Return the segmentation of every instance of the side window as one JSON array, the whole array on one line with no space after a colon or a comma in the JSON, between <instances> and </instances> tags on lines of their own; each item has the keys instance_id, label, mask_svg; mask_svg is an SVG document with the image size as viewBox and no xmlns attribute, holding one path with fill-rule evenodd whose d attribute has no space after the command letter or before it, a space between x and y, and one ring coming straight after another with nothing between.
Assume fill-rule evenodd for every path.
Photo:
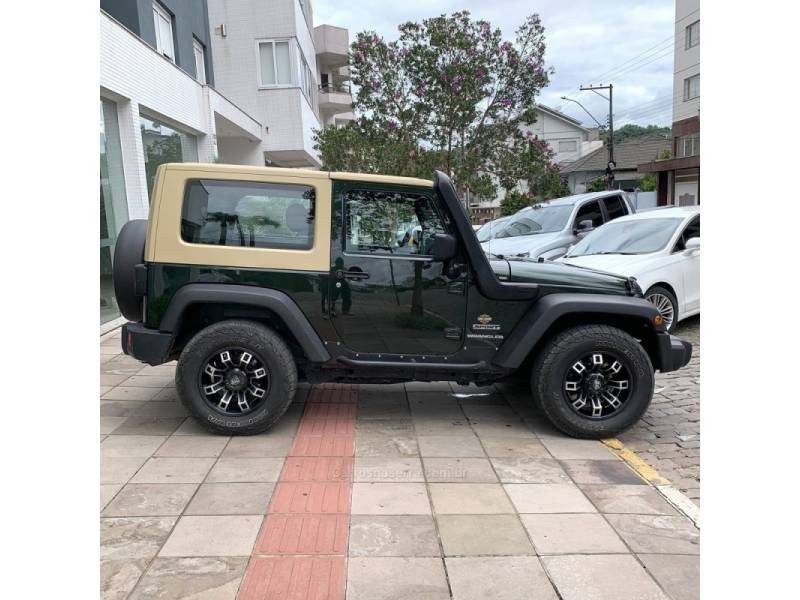
<instances>
[{"instance_id":1,"label":"side window","mask_svg":"<svg viewBox=\"0 0 800 600\"><path fill-rule=\"evenodd\" d=\"M608 214L608 220L612 220L625 215L628 213L626 206L621 197L617 196L604 199L604 201Z\"/></svg>"},{"instance_id":2,"label":"side window","mask_svg":"<svg viewBox=\"0 0 800 600\"><path fill-rule=\"evenodd\" d=\"M365 252L379 254L406 255L430 255L434 235L444 231L444 226L431 198L425 195L401 192L366 190L352 190L344 194L345 225L345 250L349 252Z\"/></svg>"},{"instance_id":3,"label":"side window","mask_svg":"<svg viewBox=\"0 0 800 600\"><path fill-rule=\"evenodd\" d=\"M591 220L594 227L600 227L603 223L602 215L599 203L600 202L594 201L588 203L579 209L576 216L574 226L576 226L581 222L585 220Z\"/></svg>"},{"instance_id":4,"label":"side window","mask_svg":"<svg viewBox=\"0 0 800 600\"><path fill-rule=\"evenodd\" d=\"M315 188L303 185L211 180L190 180L187 184L182 210L181 237L186 243L261 248L310 249L313 245Z\"/></svg>"},{"instance_id":5,"label":"side window","mask_svg":"<svg viewBox=\"0 0 800 600\"><path fill-rule=\"evenodd\" d=\"M688 224L677 241L673 251L676 252L684 250L686 242L690 239L696 237L700 237L700 219L698 216Z\"/></svg>"}]
</instances>

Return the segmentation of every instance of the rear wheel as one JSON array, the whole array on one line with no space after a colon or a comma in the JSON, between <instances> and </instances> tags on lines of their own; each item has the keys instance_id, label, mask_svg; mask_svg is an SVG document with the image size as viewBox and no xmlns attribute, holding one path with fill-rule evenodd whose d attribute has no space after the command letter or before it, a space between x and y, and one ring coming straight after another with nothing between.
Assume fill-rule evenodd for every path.
<instances>
[{"instance_id":1,"label":"rear wheel","mask_svg":"<svg viewBox=\"0 0 800 600\"><path fill-rule=\"evenodd\" d=\"M531 378L532 391L544 413L557 428L572 437L597 439L611 437L633 425L646 411L652 399L654 384L653 367L647 354L640 344L628 334L616 328L603 325L576 326L560 333L547 343L535 360Z\"/></svg>"},{"instance_id":2,"label":"rear wheel","mask_svg":"<svg viewBox=\"0 0 800 600\"><path fill-rule=\"evenodd\" d=\"M182 351L176 373L176 385L181 401L190 413L205 427L213 432L229 435L245 435L263 432L275 424L291 404L296 389L297 373L293 357L285 342L273 331L255 322L232 320L213 324L195 335Z\"/></svg>"}]
</instances>

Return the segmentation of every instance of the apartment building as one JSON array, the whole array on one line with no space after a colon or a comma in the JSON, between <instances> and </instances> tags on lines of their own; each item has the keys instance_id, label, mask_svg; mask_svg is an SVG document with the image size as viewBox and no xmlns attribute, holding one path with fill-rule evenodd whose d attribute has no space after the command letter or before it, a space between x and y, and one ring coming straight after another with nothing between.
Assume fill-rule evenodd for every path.
<instances>
[{"instance_id":1,"label":"apartment building","mask_svg":"<svg viewBox=\"0 0 800 600\"><path fill-rule=\"evenodd\" d=\"M700 204L700 21L699 0L676 0L675 42L674 59L672 143L670 159L652 161L639 165L639 173L658 173L657 199L659 204L691 205Z\"/></svg>"},{"instance_id":2,"label":"apartment building","mask_svg":"<svg viewBox=\"0 0 800 600\"><path fill-rule=\"evenodd\" d=\"M101 0L100 31L100 242L100 298L101 328L112 328L119 319L111 278L113 253L117 235L127 220L148 218L149 199L157 167L164 162L239 162L239 157L224 151L227 147L261 142L264 128L260 122L213 87L215 80L206 5L203 1L175 0Z\"/></svg>"},{"instance_id":3,"label":"apartment building","mask_svg":"<svg viewBox=\"0 0 800 600\"><path fill-rule=\"evenodd\" d=\"M325 25L314 28L311 2L307 0L208 0L210 34L216 88L264 124L264 135L258 144L243 140L225 140L220 147L243 162L288 167L317 168L321 165L318 154L314 149L313 131L327 125L336 125L352 118L348 63L348 30Z\"/></svg>"}]
</instances>

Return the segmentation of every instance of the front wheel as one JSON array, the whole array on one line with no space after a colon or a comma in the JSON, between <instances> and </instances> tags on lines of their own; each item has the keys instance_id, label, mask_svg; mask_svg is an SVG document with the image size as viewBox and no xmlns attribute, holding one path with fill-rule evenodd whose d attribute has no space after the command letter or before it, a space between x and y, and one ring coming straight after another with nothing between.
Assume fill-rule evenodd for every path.
<instances>
[{"instance_id":1,"label":"front wheel","mask_svg":"<svg viewBox=\"0 0 800 600\"><path fill-rule=\"evenodd\" d=\"M571 328L559 333L545 345L534 362L531 377L532 391L543 411L556 428L573 437L599 439L612 437L636 423L648 408L654 391L654 374L652 364L646 352L634 338L619 329L603 325L586 325Z\"/></svg>"},{"instance_id":2,"label":"front wheel","mask_svg":"<svg viewBox=\"0 0 800 600\"><path fill-rule=\"evenodd\" d=\"M645 299L654 305L659 311L669 332L673 331L678 319L678 304L674 294L667 289L657 285L650 288L645 294Z\"/></svg>"},{"instance_id":3,"label":"front wheel","mask_svg":"<svg viewBox=\"0 0 800 600\"><path fill-rule=\"evenodd\" d=\"M186 408L204 427L213 432L229 435L248 435L262 432L272 427L288 408L294 397L297 381L296 365L288 346L275 332L258 323L239 320L217 322L202 330L191 339L181 353L176 372L176 385L179 397Z\"/></svg>"}]
</instances>

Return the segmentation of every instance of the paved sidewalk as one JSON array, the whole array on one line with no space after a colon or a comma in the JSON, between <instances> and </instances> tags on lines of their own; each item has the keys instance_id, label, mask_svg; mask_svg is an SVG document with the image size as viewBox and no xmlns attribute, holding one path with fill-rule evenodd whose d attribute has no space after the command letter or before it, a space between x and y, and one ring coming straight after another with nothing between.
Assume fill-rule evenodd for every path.
<instances>
[{"instance_id":1,"label":"paved sidewalk","mask_svg":"<svg viewBox=\"0 0 800 600\"><path fill-rule=\"evenodd\" d=\"M638 453L640 457L653 467L699 506L700 500L700 316L688 318L677 326L675 334L693 343L693 358L687 367L672 373L656 374L656 393L650 408L639 423L619 437L627 447Z\"/></svg>"},{"instance_id":2,"label":"paved sidewalk","mask_svg":"<svg viewBox=\"0 0 800 600\"><path fill-rule=\"evenodd\" d=\"M120 354L118 333L101 340L101 582L103 598L213 598L217 599L320 598L357 600L474 598L531 599L687 599L699 597L699 530L599 442L568 439L554 430L531 408L523 389L465 387L444 383L379 386L302 386L292 407L272 432L256 436L231 438L204 433L177 402L173 385L174 365L147 367Z\"/></svg>"}]
</instances>

